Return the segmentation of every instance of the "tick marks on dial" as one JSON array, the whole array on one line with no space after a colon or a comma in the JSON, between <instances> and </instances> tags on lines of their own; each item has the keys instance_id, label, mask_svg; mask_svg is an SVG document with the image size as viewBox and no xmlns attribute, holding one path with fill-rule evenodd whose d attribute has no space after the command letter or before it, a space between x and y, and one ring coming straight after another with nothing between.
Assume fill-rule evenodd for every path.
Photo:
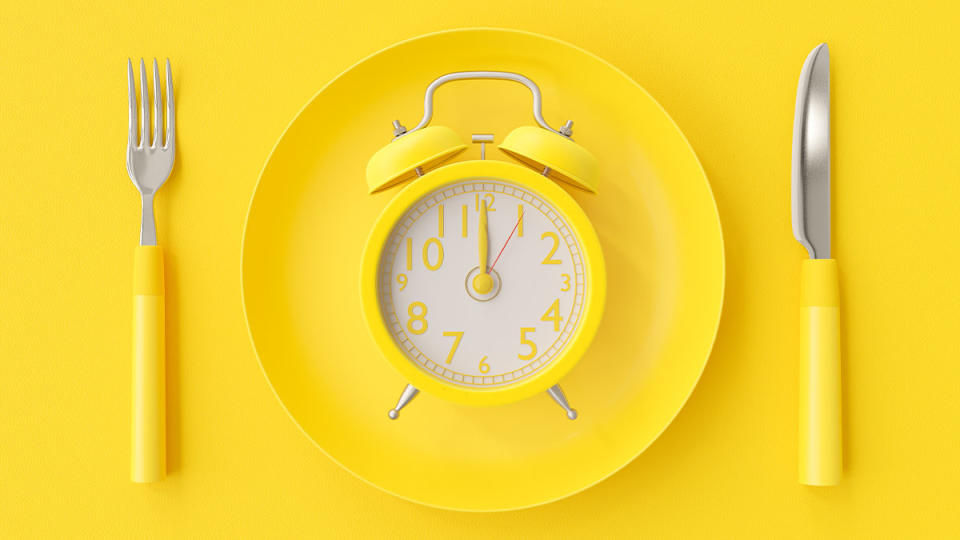
<instances>
[{"instance_id":1,"label":"tick marks on dial","mask_svg":"<svg viewBox=\"0 0 960 540\"><path fill-rule=\"evenodd\" d=\"M430 375L456 385L471 387L493 387L514 383L535 375L556 359L574 334L580 320L584 291L584 277L579 245L568 224L549 202L512 184L474 181L457 182L420 198L397 222L381 258L381 308L396 343L411 360ZM450 334L465 331L473 333L470 341L465 338L455 360L450 358ZM461 235L441 237L450 222L460 221ZM430 305L431 314L407 312L411 303ZM512 211L498 220L492 212L494 202ZM540 328L544 332L511 337L517 328ZM460 220L442 220L454 217L440 209L460 208ZM547 253L562 264L543 266L540 261ZM556 243L539 238L544 231L556 234ZM505 252L514 237L522 238L510 254ZM482 321L462 317L475 308ZM542 311L556 301L559 294L561 299L558 309ZM462 281L467 298L456 291L456 283ZM504 275L509 282L506 295L501 295ZM549 283L571 292L556 292ZM498 314L494 317L481 317L479 313ZM556 324L544 326L543 317ZM423 328L429 318L430 330ZM465 276L461 271L472 266Z\"/></svg>"}]
</instances>

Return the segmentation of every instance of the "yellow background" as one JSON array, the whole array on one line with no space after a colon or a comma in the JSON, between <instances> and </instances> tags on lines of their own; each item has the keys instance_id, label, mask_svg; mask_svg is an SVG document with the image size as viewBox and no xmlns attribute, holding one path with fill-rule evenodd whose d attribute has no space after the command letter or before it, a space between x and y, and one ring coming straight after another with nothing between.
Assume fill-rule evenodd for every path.
<instances>
[{"instance_id":1,"label":"yellow background","mask_svg":"<svg viewBox=\"0 0 960 540\"><path fill-rule=\"evenodd\" d=\"M189 2L87 6L6 1L0 14L0 535L145 535L458 537L621 536L659 537L954 536L960 533L957 488L960 483L960 280L956 279L960 255L960 43L955 6L919 3L743 2L668 3L528 2L513 0L469 3L385 2L381 4ZM405 38L435 30L476 25L513 27L559 37L607 59L640 82L671 113L699 155L716 194L727 246L727 300L714 354L695 393L671 427L636 461L597 487L555 504L519 512L483 516L442 511L402 502L359 481L324 457L286 416L260 372L244 328L239 294L240 236L250 194L268 152L294 114L324 83L363 56ZM789 221L789 176L794 94L803 57L820 40L832 45L835 252L841 271L846 463L844 483L833 489L802 488L795 481L799 266L804 251L792 239ZM178 101L178 157L174 175L158 196L159 235L167 256L170 478L154 486L131 485L128 476L131 273L140 202L123 169L126 128L126 57L171 57Z\"/></svg>"}]
</instances>

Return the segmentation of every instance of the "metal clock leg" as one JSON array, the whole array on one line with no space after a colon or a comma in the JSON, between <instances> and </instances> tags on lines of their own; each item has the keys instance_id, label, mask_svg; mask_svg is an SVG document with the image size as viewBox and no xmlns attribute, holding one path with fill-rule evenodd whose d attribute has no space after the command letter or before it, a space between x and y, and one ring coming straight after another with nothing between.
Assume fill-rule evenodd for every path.
<instances>
[{"instance_id":1,"label":"metal clock leg","mask_svg":"<svg viewBox=\"0 0 960 540\"><path fill-rule=\"evenodd\" d=\"M571 408L562 389L559 385L555 385L547 390L548 395L559 405L566 411L567 417L571 420L577 419L578 415L577 411Z\"/></svg>"},{"instance_id":2,"label":"metal clock leg","mask_svg":"<svg viewBox=\"0 0 960 540\"><path fill-rule=\"evenodd\" d=\"M420 391L411 384L407 384L403 391L394 408L389 411L388 415L390 419L397 419L399 415L399 411L411 402Z\"/></svg>"}]
</instances>

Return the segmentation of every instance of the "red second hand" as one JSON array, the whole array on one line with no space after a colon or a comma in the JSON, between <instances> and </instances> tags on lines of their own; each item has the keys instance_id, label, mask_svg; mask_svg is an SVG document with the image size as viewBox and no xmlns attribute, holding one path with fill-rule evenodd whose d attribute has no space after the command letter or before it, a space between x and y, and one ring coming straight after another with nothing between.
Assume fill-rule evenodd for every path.
<instances>
[{"instance_id":1,"label":"red second hand","mask_svg":"<svg viewBox=\"0 0 960 540\"><path fill-rule=\"evenodd\" d=\"M516 231L519 225L522 220L524 211L522 210L518 219L513 229L502 247L494 261L491 265L489 270L492 271L506 247L513 235Z\"/></svg>"}]
</instances>

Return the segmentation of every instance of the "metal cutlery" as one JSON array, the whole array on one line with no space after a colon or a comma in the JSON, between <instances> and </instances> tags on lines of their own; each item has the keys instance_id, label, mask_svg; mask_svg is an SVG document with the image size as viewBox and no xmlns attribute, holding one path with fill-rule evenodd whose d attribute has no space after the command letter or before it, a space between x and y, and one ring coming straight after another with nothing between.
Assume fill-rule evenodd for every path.
<instances>
[{"instance_id":1,"label":"metal cutlery","mask_svg":"<svg viewBox=\"0 0 960 540\"><path fill-rule=\"evenodd\" d=\"M829 48L822 43L809 54L802 69L798 86L794 127L792 170L792 212L794 236L807 249L810 259L803 261L801 273L801 299L803 332L799 390L799 482L808 485L826 486L839 484L842 470L840 362L838 273L836 261L831 258L830 233L830 108L829 81Z\"/></svg>"},{"instance_id":2,"label":"metal cutlery","mask_svg":"<svg viewBox=\"0 0 960 540\"><path fill-rule=\"evenodd\" d=\"M170 61L166 60L166 138L162 138L161 86L157 61L153 60L153 130L150 138L151 115L148 105L148 86L145 64L140 60L140 77L139 138L136 91L132 61L128 60L129 126L126 163L128 174L141 195L142 205L140 244L135 251L133 289L134 298L131 454L131 480L138 483L159 481L166 475L165 407L165 352L163 254L157 242L153 197L169 176L174 163L175 149L175 114Z\"/></svg>"}]
</instances>

